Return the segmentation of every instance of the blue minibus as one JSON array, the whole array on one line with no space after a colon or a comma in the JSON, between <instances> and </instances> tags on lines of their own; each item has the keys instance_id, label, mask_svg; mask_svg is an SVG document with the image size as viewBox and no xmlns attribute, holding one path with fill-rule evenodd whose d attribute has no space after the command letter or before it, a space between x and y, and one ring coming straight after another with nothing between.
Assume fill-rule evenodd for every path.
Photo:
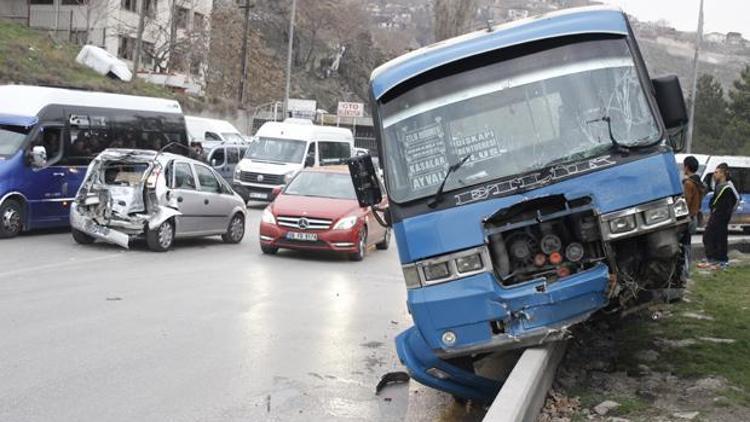
<instances>
[{"instance_id":1,"label":"blue minibus","mask_svg":"<svg viewBox=\"0 0 750 422\"><path fill-rule=\"evenodd\" d=\"M370 88L380 164L383 168L389 205L383 223L392 225L407 289L407 305L415 325L396 337L397 354L415 380L465 399L491 400L501 383L477 373L477 362L490 354L564 339L571 327L602 311L616 312L651 301L678 298L684 286L679 276L683 260L679 238L686 226L688 212L673 151L681 150L687 115L679 81L673 76L651 79L626 15L618 9L598 7L567 10L482 30L417 50L383 65L373 72ZM361 205L377 206L382 195L370 157L350 159L350 169Z\"/></svg>"},{"instance_id":2,"label":"blue minibus","mask_svg":"<svg viewBox=\"0 0 750 422\"><path fill-rule=\"evenodd\" d=\"M168 146L176 152L184 154L188 151L184 117L179 103L173 100L33 86L6 85L0 87L0 238L14 237L24 230L65 226L69 226L69 206L83 180L88 163L100 152L107 148L131 148L160 149L175 142L181 144Z\"/></svg>"}]
</instances>

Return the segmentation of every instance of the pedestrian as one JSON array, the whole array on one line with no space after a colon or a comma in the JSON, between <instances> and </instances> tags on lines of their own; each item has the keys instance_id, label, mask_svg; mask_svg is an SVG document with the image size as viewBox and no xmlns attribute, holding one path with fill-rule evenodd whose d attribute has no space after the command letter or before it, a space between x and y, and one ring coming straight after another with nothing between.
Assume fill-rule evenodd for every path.
<instances>
[{"instance_id":1,"label":"pedestrian","mask_svg":"<svg viewBox=\"0 0 750 422\"><path fill-rule=\"evenodd\" d=\"M701 219L700 210L702 201L706 191L705 187L697 173L699 166L698 160L693 156L687 156L683 162L683 170L684 174L683 185L684 196L688 207L690 221L684 232L682 240L684 254L685 256L683 267L683 281L687 281L690 275L690 266L692 262L692 250L691 243L692 237L696 232Z\"/></svg>"},{"instance_id":2,"label":"pedestrian","mask_svg":"<svg viewBox=\"0 0 750 422\"><path fill-rule=\"evenodd\" d=\"M728 266L728 228L731 217L739 201L739 195L730 179L729 168L726 163L720 163L713 173L714 189L714 195L710 202L710 214L703 237L703 241L707 262L698 266L702 268L720 269Z\"/></svg>"}]
</instances>

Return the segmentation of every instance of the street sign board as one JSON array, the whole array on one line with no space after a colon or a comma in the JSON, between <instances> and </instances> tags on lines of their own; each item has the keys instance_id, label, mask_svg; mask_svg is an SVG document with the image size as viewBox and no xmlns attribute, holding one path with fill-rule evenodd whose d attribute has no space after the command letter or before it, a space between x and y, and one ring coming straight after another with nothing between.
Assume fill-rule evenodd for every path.
<instances>
[{"instance_id":1,"label":"street sign board","mask_svg":"<svg viewBox=\"0 0 750 422\"><path fill-rule=\"evenodd\" d=\"M340 117L354 117L359 118L364 116L364 104L356 102L338 102L337 115Z\"/></svg>"},{"instance_id":2,"label":"street sign board","mask_svg":"<svg viewBox=\"0 0 750 422\"><path fill-rule=\"evenodd\" d=\"M317 104L315 100L296 99L290 98L288 101L288 110L292 117L300 118L315 119L317 108Z\"/></svg>"}]
</instances>

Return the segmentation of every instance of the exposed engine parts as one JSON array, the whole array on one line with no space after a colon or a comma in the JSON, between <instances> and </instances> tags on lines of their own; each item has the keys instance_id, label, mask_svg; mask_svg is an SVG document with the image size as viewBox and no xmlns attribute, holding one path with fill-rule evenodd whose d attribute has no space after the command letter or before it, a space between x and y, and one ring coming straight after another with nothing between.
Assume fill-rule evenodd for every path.
<instances>
[{"instance_id":1,"label":"exposed engine parts","mask_svg":"<svg viewBox=\"0 0 750 422\"><path fill-rule=\"evenodd\" d=\"M496 272L503 284L508 286L543 277L550 282L575 273L605 259L597 221L588 198L570 204L561 195L526 202L494 215L485 222Z\"/></svg>"},{"instance_id":2,"label":"exposed engine parts","mask_svg":"<svg viewBox=\"0 0 750 422\"><path fill-rule=\"evenodd\" d=\"M660 229L630 237L606 241L602 235L600 218L594 210L589 197L567 201L563 194L533 199L499 211L485 220L485 229L495 272L504 286L513 286L527 281L543 279L547 282L554 282L603 262L609 266L613 282L609 294L610 298L618 298L611 304L615 307L622 307L653 298L656 293L682 287L679 276L682 268L682 256L679 238L679 226Z\"/></svg>"}]
</instances>

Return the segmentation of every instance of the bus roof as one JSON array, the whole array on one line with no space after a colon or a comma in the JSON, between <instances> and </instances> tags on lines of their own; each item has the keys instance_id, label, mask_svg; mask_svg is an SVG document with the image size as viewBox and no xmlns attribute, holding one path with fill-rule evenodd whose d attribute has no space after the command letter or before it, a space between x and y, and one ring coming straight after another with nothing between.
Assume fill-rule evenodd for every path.
<instances>
[{"instance_id":1,"label":"bus roof","mask_svg":"<svg viewBox=\"0 0 750 422\"><path fill-rule=\"evenodd\" d=\"M177 114L183 114L178 101L152 97L145 97L57 88L19 85L1 85L0 90L0 113L6 113L21 116L35 116L45 107L52 104L59 105L72 105L86 107L155 112Z\"/></svg>"},{"instance_id":2,"label":"bus roof","mask_svg":"<svg viewBox=\"0 0 750 422\"><path fill-rule=\"evenodd\" d=\"M406 81L430 70L473 56L487 52L530 42L570 35L599 33L606 34L628 35L628 26L626 17L620 9L607 6L593 6L591 7L574 8L520 20L496 26L490 31L486 29L470 33L410 52L379 67L372 73L371 88L373 96L377 100L397 86Z\"/></svg>"}]
</instances>

